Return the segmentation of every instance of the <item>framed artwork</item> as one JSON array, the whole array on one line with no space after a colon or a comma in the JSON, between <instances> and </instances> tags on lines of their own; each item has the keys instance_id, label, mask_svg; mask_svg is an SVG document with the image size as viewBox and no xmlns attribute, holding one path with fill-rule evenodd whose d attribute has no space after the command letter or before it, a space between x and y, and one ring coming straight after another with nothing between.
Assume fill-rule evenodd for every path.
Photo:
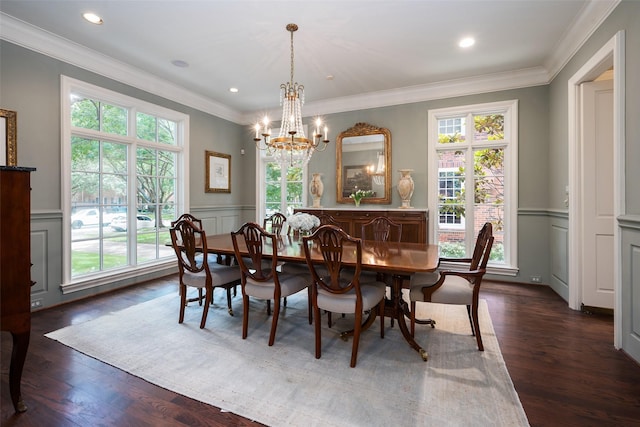
<instances>
[{"instance_id":1,"label":"framed artwork","mask_svg":"<svg viewBox=\"0 0 640 427\"><path fill-rule=\"evenodd\" d=\"M14 111L0 109L0 143L2 146L0 150L0 166L17 166L17 113Z\"/></svg>"},{"instance_id":2,"label":"framed artwork","mask_svg":"<svg viewBox=\"0 0 640 427\"><path fill-rule=\"evenodd\" d=\"M231 180L231 155L219 153L211 151L205 151L205 168L206 174L205 181L205 192L210 193L231 193Z\"/></svg>"},{"instance_id":3,"label":"framed artwork","mask_svg":"<svg viewBox=\"0 0 640 427\"><path fill-rule=\"evenodd\" d=\"M343 167L343 197L347 197L358 189L365 190L372 190L372 178L367 169L367 165L349 165Z\"/></svg>"}]
</instances>

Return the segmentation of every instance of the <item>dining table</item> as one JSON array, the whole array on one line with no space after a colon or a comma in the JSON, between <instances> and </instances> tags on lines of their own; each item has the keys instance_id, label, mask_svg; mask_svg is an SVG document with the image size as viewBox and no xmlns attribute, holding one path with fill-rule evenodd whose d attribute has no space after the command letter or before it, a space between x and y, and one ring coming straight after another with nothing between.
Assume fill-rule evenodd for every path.
<instances>
[{"instance_id":1,"label":"dining table","mask_svg":"<svg viewBox=\"0 0 640 427\"><path fill-rule=\"evenodd\" d=\"M402 296L402 289L413 273L434 271L438 265L438 246L424 243L394 242L381 242L370 240L362 240L361 270L383 273L392 277L390 297L385 304L385 316L395 319L403 336L410 346L419 353L423 360L427 362L428 356L426 351L417 343L407 327L405 315L409 313L408 304ZM303 237L298 235L278 235L276 253L279 262L296 263L307 263L303 247ZM235 255L231 234L207 235L207 252L220 256L225 255L227 259ZM343 252L342 262L347 267L356 265L356 255L355 246L351 251L348 247L354 243L346 243ZM314 248L311 243L311 258L313 263L322 263L322 256L319 250ZM266 239L263 248L263 255L268 257L273 255L273 246L270 239ZM239 250L243 256L248 254L244 242L239 240Z\"/></svg>"}]
</instances>

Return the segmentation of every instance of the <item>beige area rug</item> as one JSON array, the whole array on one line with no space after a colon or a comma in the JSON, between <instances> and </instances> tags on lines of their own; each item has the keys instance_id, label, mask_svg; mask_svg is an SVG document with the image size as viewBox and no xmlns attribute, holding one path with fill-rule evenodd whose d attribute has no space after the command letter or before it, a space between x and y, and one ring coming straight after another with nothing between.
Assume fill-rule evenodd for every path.
<instances>
[{"instance_id":1,"label":"beige area rug","mask_svg":"<svg viewBox=\"0 0 640 427\"><path fill-rule=\"evenodd\" d=\"M321 359L314 359L314 328L307 322L306 291L288 298L288 306L281 315L274 347L267 346L271 318L267 317L264 302L252 301L248 339L241 340L242 305L240 296L234 298L235 317L227 315L223 292L218 292L204 331L198 328L202 309L194 302L187 306L185 324L178 324L178 295L167 295L99 318L51 332L46 336L161 387L271 426L527 426L528 422L502 358L485 302L479 307L485 352L479 352L472 337L465 307L421 303L422 316L437 319L437 326L417 325L416 339L430 353L427 363L404 340L397 325L390 329L388 319L385 339L380 339L379 322L362 334L356 369L349 366L352 341L345 342L338 338L338 332L349 328L350 317L333 316L339 323L329 330L323 315L323 351Z\"/></svg>"}]
</instances>

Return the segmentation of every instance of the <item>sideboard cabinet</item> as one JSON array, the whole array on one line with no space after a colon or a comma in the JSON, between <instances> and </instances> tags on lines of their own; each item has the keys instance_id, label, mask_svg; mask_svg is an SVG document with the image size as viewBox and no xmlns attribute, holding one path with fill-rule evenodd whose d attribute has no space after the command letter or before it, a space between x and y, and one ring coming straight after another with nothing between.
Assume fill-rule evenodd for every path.
<instances>
[{"instance_id":1,"label":"sideboard cabinet","mask_svg":"<svg viewBox=\"0 0 640 427\"><path fill-rule=\"evenodd\" d=\"M30 294L31 290L30 229L30 173L36 169L31 168L0 166L0 329L12 333L13 343L9 373L9 382L11 399L16 412L24 412L26 408L21 396L20 387L21 377L29 343L31 326L31 313Z\"/></svg>"},{"instance_id":2,"label":"sideboard cabinet","mask_svg":"<svg viewBox=\"0 0 640 427\"><path fill-rule=\"evenodd\" d=\"M402 232L401 241L405 242L428 243L428 211L417 209L367 209L363 208L353 209L306 208L298 208L293 212L303 212L315 215L329 215L349 234L356 237L361 237L361 226L376 217L381 216L387 217L393 221L402 225ZM364 236L365 239L371 239L371 236ZM391 236L392 240L396 236Z\"/></svg>"}]
</instances>

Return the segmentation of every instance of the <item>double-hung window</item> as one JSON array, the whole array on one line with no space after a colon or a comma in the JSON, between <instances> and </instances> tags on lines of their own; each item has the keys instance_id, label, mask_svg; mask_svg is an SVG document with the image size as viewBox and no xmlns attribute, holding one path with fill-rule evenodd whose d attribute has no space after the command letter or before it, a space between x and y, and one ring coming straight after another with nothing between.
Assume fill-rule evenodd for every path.
<instances>
[{"instance_id":1,"label":"double-hung window","mask_svg":"<svg viewBox=\"0 0 640 427\"><path fill-rule=\"evenodd\" d=\"M489 264L497 271L514 272L517 262L516 220L517 216L517 100L432 110L429 111L429 210L433 212L432 233L443 257L471 257L478 232L485 222L492 222L495 239Z\"/></svg>"},{"instance_id":2,"label":"double-hung window","mask_svg":"<svg viewBox=\"0 0 640 427\"><path fill-rule=\"evenodd\" d=\"M64 270L63 292L82 289L144 272L150 272L172 262L173 250L168 245L170 224L184 208L188 191L185 176L185 160L187 148L188 116L174 111L62 76L62 126L64 233Z\"/></svg>"}]
</instances>

